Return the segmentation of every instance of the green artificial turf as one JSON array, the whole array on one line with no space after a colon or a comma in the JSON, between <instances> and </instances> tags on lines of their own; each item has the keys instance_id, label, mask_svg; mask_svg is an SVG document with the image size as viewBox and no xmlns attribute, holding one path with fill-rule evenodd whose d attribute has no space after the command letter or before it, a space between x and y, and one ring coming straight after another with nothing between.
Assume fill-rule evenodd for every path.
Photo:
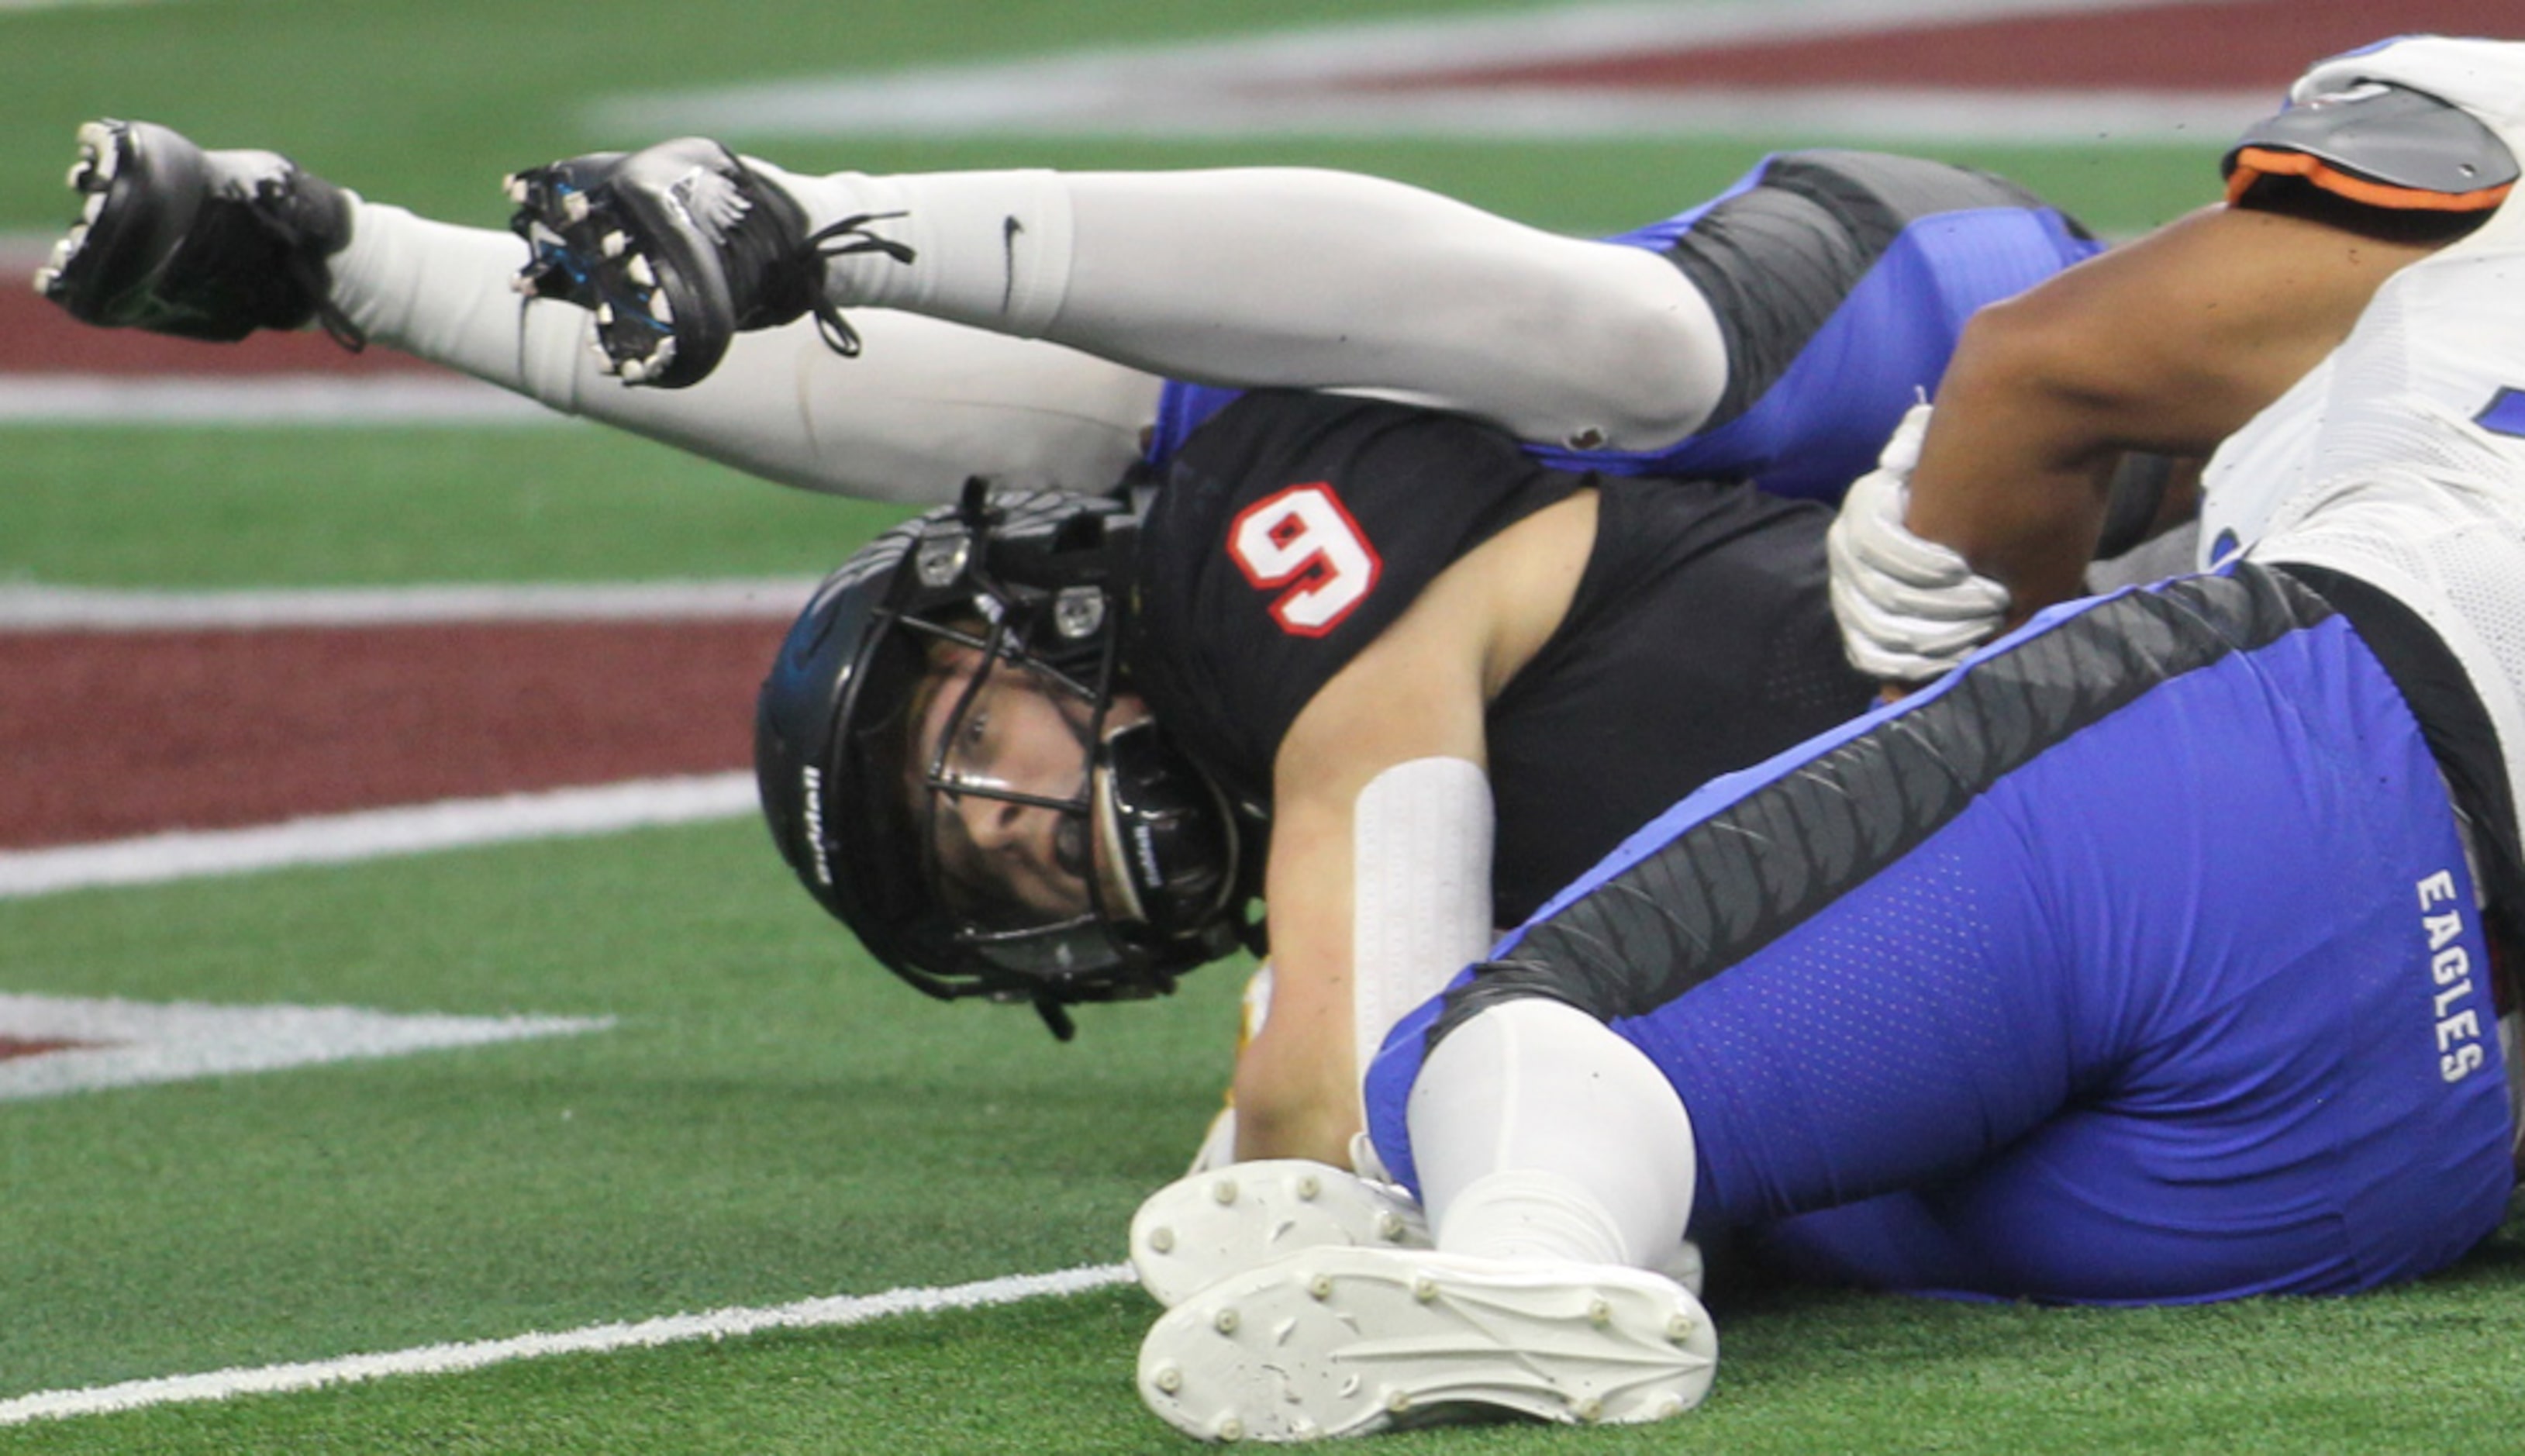
<instances>
[{"instance_id":1,"label":"green artificial turf","mask_svg":"<svg viewBox=\"0 0 2525 1456\"><path fill-rule=\"evenodd\" d=\"M121 430L24 428L0 430L10 460L8 488L0 489L0 581L188 587L821 575L904 509L782 488L592 424L557 420L553 425L480 428L316 429L169 427Z\"/></svg>"},{"instance_id":2,"label":"green artificial turf","mask_svg":"<svg viewBox=\"0 0 2525 1456\"><path fill-rule=\"evenodd\" d=\"M1233 967L1194 977L1178 999L1084 1011L1077 1043L1059 1045L1024 1008L929 1003L876 969L800 893L751 822L0 904L0 984L17 993L359 1006L388 1011L615 1017L596 1033L0 1105L0 1179L8 1186L0 1289L38 1291L0 1321L0 1394L716 1308L1114 1263L1138 1196L1181 1171L1223 1086L1235 1029Z\"/></svg>"}]
</instances>

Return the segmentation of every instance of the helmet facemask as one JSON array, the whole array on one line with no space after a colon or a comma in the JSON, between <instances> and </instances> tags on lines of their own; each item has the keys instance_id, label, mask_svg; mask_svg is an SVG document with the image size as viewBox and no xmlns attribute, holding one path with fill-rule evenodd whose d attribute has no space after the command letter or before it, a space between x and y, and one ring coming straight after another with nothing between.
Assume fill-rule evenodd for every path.
<instances>
[{"instance_id":1,"label":"helmet facemask","mask_svg":"<svg viewBox=\"0 0 2525 1456\"><path fill-rule=\"evenodd\" d=\"M1113 503L1074 497L969 497L961 509L931 513L894 535L887 564L854 576L848 567L801 619L765 692L757 759L775 837L809 888L893 971L931 995L1030 1001L1061 1035L1069 1031L1065 1003L1143 997L1170 990L1176 975L1233 950L1242 939L1235 821L1224 799L1121 691L1114 526L1130 523Z\"/></svg>"}]
</instances>

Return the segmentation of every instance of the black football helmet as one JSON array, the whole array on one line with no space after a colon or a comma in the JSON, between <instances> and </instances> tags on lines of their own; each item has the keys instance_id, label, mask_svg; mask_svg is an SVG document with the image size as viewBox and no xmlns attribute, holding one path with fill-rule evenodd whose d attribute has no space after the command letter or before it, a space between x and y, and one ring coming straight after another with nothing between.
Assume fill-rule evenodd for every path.
<instances>
[{"instance_id":1,"label":"black football helmet","mask_svg":"<svg viewBox=\"0 0 2525 1456\"><path fill-rule=\"evenodd\" d=\"M1108 727L1122 678L1120 648L1138 513L1126 500L1048 491L993 492L974 480L958 506L936 509L883 533L824 580L784 640L758 701L756 765L761 801L775 842L808 890L894 973L931 996L1029 1002L1063 1040L1072 1034L1068 1003L1137 998L1170 991L1179 974L1233 951L1244 939L1238 822L1224 795L1148 720ZM1053 810L1083 890L1078 907L1049 912L992 892L941 860L960 803L973 797ZM986 681L1011 673L1058 703L1082 755L1074 792L1024 792L958 771L952 747ZM967 665L953 675L940 668L952 656Z\"/></svg>"}]
</instances>

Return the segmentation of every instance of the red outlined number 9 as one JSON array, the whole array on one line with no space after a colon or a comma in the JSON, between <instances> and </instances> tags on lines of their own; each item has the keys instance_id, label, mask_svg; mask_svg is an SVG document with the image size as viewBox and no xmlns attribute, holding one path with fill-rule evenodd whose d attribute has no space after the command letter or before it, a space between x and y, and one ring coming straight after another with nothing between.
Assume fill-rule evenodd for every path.
<instances>
[{"instance_id":1,"label":"red outlined number 9","mask_svg":"<svg viewBox=\"0 0 2525 1456\"><path fill-rule=\"evenodd\" d=\"M1246 508L1229 524L1228 551L1253 586L1265 590L1288 587L1270 603L1270 615L1288 633L1318 637L1334 629L1372 589L1382 569L1380 558L1327 482L1292 485Z\"/></svg>"}]
</instances>

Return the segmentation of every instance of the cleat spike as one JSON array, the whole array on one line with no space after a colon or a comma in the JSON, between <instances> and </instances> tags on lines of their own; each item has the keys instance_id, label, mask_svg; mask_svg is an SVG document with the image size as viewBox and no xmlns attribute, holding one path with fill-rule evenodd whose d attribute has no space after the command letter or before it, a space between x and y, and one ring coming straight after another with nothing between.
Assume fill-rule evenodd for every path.
<instances>
[{"instance_id":1,"label":"cleat spike","mask_svg":"<svg viewBox=\"0 0 2525 1456\"><path fill-rule=\"evenodd\" d=\"M644 288L657 288L659 280L655 269L644 255L633 253L624 267L625 275L636 284Z\"/></svg>"},{"instance_id":2,"label":"cleat spike","mask_svg":"<svg viewBox=\"0 0 2525 1456\"><path fill-rule=\"evenodd\" d=\"M541 295L540 276L531 270L512 276L509 286L517 293L529 297L537 297Z\"/></svg>"},{"instance_id":3,"label":"cleat spike","mask_svg":"<svg viewBox=\"0 0 2525 1456\"><path fill-rule=\"evenodd\" d=\"M1318 1197L1321 1191L1321 1181L1316 1176L1310 1174L1301 1177L1295 1185L1295 1192L1301 1201L1312 1201Z\"/></svg>"},{"instance_id":4,"label":"cleat spike","mask_svg":"<svg viewBox=\"0 0 2525 1456\"><path fill-rule=\"evenodd\" d=\"M1150 1230L1147 1240L1148 1246L1157 1253L1163 1254L1170 1252L1175 1244L1175 1235L1172 1228L1161 1226Z\"/></svg>"},{"instance_id":5,"label":"cleat spike","mask_svg":"<svg viewBox=\"0 0 2525 1456\"><path fill-rule=\"evenodd\" d=\"M1219 1334L1233 1334L1239 1327L1240 1321L1237 1310L1231 1305L1218 1310L1213 1321L1213 1327Z\"/></svg>"},{"instance_id":6,"label":"cleat spike","mask_svg":"<svg viewBox=\"0 0 2525 1456\"><path fill-rule=\"evenodd\" d=\"M1213 1199L1220 1205L1231 1205L1236 1201L1239 1191L1236 1181L1231 1178L1222 1178L1213 1184L1212 1191Z\"/></svg>"},{"instance_id":7,"label":"cleat spike","mask_svg":"<svg viewBox=\"0 0 2525 1456\"><path fill-rule=\"evenodd\" d=\"M674 321L674 313L665 292L659 291L653 294L649 301L649 311L654 321L663 327L672 328Z\"/></svg>"},{"instance_id":8,"label":"cleat spike","mask_svg":"<svg viewBox=\"0 0 2525 1456\"><path fill-rule=\"evenodd\" d=\"M623 361L619 374L625 384L638 384L648 380L652 373L649 362L643 359L636 358Z\"/></svg>"},{"instance_id":9,"label":"cleat spike","mask_svg":"<svg viewBox=\"0 0 2525 1456\"><path fill-rule=\"evenodd\" d=\"M60 276L59 271L49 266L36 268L32 276L33 288L38 294L50 298L54 292Z\"/></svg>"},{"instance_id":10,"label":"cleat spike","mask_svg":"<svg viewBox=\"0 0 2525 1456\"><path fill-rule=\"evenodd\" d=\"M591 203L584 193L574 192L563 197L562 210L566 220L572 224L583 223L592 211Z\"/></svg>"},{"instance_id":11,"label":"cleat spike","mask_svg":"<svg viewBox=\"0 0 2525 1456\"><path fill-rule=\"evenodd\" d=\"M595 317L599 326L610 327L616 323L617 315L610 303L600 303L595 311Z\"/></svg>"},{"instance_id":12,"label":"cleat spike","mask_svg":"<svg viewBox=\"0 0 2525 1456\"><path fill-rule=\"evenodd\" d=\"M510 174L504 176L502 184L504 193L513 204L523 206L530 202L532 194L530 183L524 176L520 174Z\"/></svg>"},{"instance_id":13,"label":"cleat spike","mask_svg":"<svg viewBox=\"0 0 2525 1456\"><path fill-rule=\"evenodd\" d=\"M109 196L104 190L88 194L82 210L82 221L87 224L93 226L105 210Z\"/></svg>"},{"instance_id":14,"label":"cleat spike","mask_svg":"<svg viewBox=\"0 0 2525 1456\"><path fill-rule=\"evenodd\" d=\"M66 269L71 259L76 250L68 238L56 239L50 254L46 266L58 273Z\"/></svg>"},{"instance_id":15,"label":"cleat spike","mask_svg":"<svg viewBox=\"0 0 2525 1456\"><path fill-rule=\"evenodd\" d=\"M676 353L676 341L671 335L658 340L650 355L653 374L662 373L674 358Z\"/></svg>"},{"instance_id":16,"label":"cleat spike","mask_svg":"<svg viewBox=\"0 0 2525 1456\"><path fill-rule=\"evenodd\" d=\"M69 187L75 191L86 191L86 179L92 175L94 168L91 160L84 157L68 170L66 180Z\"/></svg>"},{"instance_id":17,"label":"cleat spike","mask_svg":"<svg viewBox=\"0 0 2525 1456\"><path fill-rule=\"evenodd\" d=\"M605 234L599 245L603 256L609 259L619 258L629 247L629 237L619 228Z\"/></svg>"},{"instance_id":18,"label":"cleat spike","mask_svg":"<svg viewBox=\"0 0 2525 1456\"><path fill-rule=\"evenodd\" d=\"M1173 1365L1163 1365L1153 1374L1152 1382L1162 1392L1172 1394L1179 1392L1183 1383L1182 1372Z\"/></svg>"}]
</instances>

